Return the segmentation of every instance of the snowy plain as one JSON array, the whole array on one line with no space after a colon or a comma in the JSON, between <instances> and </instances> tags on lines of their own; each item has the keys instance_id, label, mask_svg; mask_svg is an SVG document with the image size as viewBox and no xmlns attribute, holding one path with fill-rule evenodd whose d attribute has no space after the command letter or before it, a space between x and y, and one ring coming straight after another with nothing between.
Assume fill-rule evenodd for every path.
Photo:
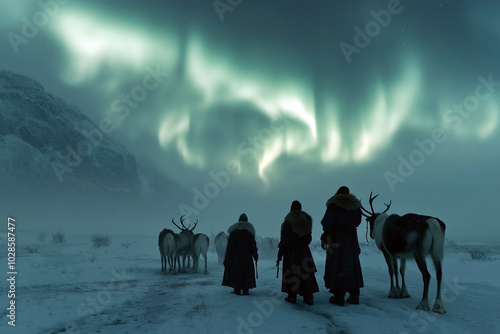
<instances>
[{"instance_id":1,"label":"snowy plain","mask_svg":"<svg viewBox=\"0 0 500 334\"><path fill-rule=\"evenodd\" d=\"M110 247L93 247L90 236L66 236L66 243L53 244L49 234L46 242L39 242L35 233L19 233L17 248L16 327L8 325L7 297L8 285L5 279L1 283L2 319L0 326L1 333L192 333L404 333L500 333L499 305L500 301L500 246L449 244L445 249L442 297L448 313L442 315L415 309L422 295L422 279L415 262L409 262L407 268L407 284L411 299L388 299L389 279L383 255L371 244L362 246L361 260L365 284L361 290L360 305L348 305L340 307L328 303L329 294L323 284L325 254L315 246L312 253L318 269L316 277L320 286L320 293L315 294L314 306L304 305L300 296L295 306L282 301L285 295L280 292L281 277L276 279L275 258L259 259L257 288L250 291L250 296L235 296L230 288L221 286L223 267L217 263L217 254L210 250L208 254L208 275L203 274L204 261L201 257L199 272L162 275L156 234L149 237L129 236L120 237L111 235ZM432 277L429 295L431 306L434 301L436 285L432 264L427 260ZM469 253L475 246L487 256L482 260L473 260ZM0 263L7 263L6 252L0 252ZM3 233L0 243L6 249L6 237Z\"/></svg>"}]
</instances>

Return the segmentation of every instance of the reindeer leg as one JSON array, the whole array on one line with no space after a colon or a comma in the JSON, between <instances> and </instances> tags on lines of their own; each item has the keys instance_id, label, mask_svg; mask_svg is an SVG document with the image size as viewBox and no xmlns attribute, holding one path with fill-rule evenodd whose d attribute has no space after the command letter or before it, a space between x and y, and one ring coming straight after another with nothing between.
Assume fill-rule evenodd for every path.
<instances>
[{"instance_id":1,"label":"reindeer leg","mask_svg":"<svg viewBox=\"0 0 500 334\"><path fill-rule=\"evenodd\" d=\"M385 258L387 263L390 277L390 285L391 283L390 290L388 296L390 298L397 298L398 296L398 292L394 285L393 277L394 275L394 263L393 259L390 255L385 252L383 252Z\"/></svg>"},{"instance_id":2,"label":"reindeer leg","mask_svg":"<svg viewBox=\"0 0 500 334\"><path fill-rule=\"evenodd\" d=\"M409 298L410 296L407 289L405 282L405 276L406 263L406 259L401 259L400 264L400 271L402 283L400 293L400 298Z\"/></svg>"},{"instance_id":3,"label":"reindeer leg","mask_svg":"<svg viewBox=\"0 0 500 334\"><path fill-rule=\"evenodd\" d=\"M193 259L193 272L196 273L197 273L198 269L198 260L199 256L197 257L195 257L195 253L197 252L193 251L191 254L191 256Z\"/></svg>"},{"instance_id":4,"label":"reindeer leg","mask_svg":"<svg viewBox=\"0 0 500 334\"><path fill-rule=\"evenodd\" d=\"M417 250L415 250L414 254L415 260L422 274L424 286L422 299L417 308L419 310L429 311L430 309L428 299L428 293L430 278L431 276L427 269L427 265L425 259L425 257L423 256L421 251Z\"/></svg>"},{"instance_id":5,"label":"reindeer leg","mask_svg":"<svg viewBox=\"0 0 500 334\"><path fill-rule=\"evenodd\" d=\"M395 257L392 258L393 264L393 268L395 280L396 285L395 287L397 296L393 298L400 298L400 292L401 290L399 285L398 274L398 259Z\"/></svg>"},{"instance_id":6,"label":"reindeer leg","mask_svg":"<svg viewBox=\"0 0 500 334\"><path fill-rule=\"evenodd\" d=\"M176 266L176 262L178 262L178 255L174 250L173 257L173 270L172 274L175 275L177 274Z\"/></svg>"},{"instance_id":7,"label":"reindeer leg","mask_svg":"<svg viewBox=\"0 0 500 334\"><path fill-rule=\"evenodd\" d=\"M203 254L205 262L205 268L204 273L205 275L209 274L207 268L207 254L206 252L204 253Z\"/></svg>"},{"instance_id":8,"label":"reindeer leg","mask_svg":"<svg viewBox=\"0 0 500 334\"><path fill-rule=\"evenodd\" d=\"M437 291L435 303L433 307L432 311L441 314L446 313L445 307L443 302L441 298L441 287L442 273L441 262L441 258L433 256L432 258L433 260L436 271L437 287Z\"/></svg>"},{"instance_id":9,"label":"reindeer leg","mask_svg":"<svg viewBox=\"0 0 500 334\"><path fill-rule=\"evenodd\" d=\"M185 264L186 259L186 255L184 252L183 256L182 271L179 272L186 273Z\"/></svg>"}]
</instances>

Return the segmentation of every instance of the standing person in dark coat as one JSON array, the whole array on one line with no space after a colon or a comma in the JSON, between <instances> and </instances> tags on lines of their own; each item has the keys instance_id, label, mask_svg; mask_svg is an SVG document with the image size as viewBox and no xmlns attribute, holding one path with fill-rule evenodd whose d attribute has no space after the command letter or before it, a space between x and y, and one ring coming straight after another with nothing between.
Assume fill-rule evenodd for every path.
<instances>
[{"instance_id":1,"label":"standing person in dark coat","mask_svg":"<svg viewBox=\"0 0 500 334\"><path fill-rule=\"evenodd\" d=\"M225 270L222 285L234 288L234 293L240 295L243 289L243 295L249 295L249 290L256 287L255 273L254 269L253 260L258 261L258 256L255 238L255 230L252 224L248 222L247 216L242 213L238 222L232 225L228 230L229 236L224 263Z\"/></svg>"},{"instance_id":2,"label":"standing person in dark coat","mask_svg":"<svg viewBox=\"0 0 500 334\"><path fill-rule=\"evenodd\" d=\"M360 249L357 237L357 228L361 223L362 216L361 211L361 203L355 196L349 193L349 188L343 186L338 189L336 194L328 200L326 204L327 208L326 212L321 222L324 232L321 238L323 248L327 250L324 281L325 279L325 285L334 295L330 298L329 302L340 306L344 305L346 292L349 292L348 304L359 304L359 300L360 288L364 286L361 267L359 259Z\"/></svg>"},{"instance_id":3,"label":"standing person in dark coat","mask_svg":"<svg viewBox=\"0 0 500 334\"><path fill-rule=\"evenodd\" d=\"M290 212L287 214L281 227L281 238L279 246L277 266L283 257L282 286L281 290L289 295L284 299L291 303L296 303L297 294L302 295L305 303L308 305L313 305L313 293L320 291L314 274L317 270L310 250L309 245L312 239L312 219L310 215L305 212L301 211L302 207L300 201L293 201Z\"/></svg>"}]
</instances>

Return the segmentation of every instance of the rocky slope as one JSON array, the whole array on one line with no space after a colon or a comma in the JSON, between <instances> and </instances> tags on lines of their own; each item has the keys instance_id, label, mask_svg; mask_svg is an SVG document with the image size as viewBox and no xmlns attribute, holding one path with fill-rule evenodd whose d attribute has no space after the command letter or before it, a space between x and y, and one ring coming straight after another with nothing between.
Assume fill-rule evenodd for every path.
<instances>
[{"instance_id":1,"label":"rocky slope","mask_svg":"<svg viewBox=\"0 0 500 334\"><path fill-rule=\"evenodd\" d=\"M95 124L76 107L67 105L64 101L47 93L39 83L27 77L0 70L0 185L2 191L13 195L68 194L135 194L140 192L141 185L134 156L107 134L106 126Z\"/></svg>"}]
</instances>

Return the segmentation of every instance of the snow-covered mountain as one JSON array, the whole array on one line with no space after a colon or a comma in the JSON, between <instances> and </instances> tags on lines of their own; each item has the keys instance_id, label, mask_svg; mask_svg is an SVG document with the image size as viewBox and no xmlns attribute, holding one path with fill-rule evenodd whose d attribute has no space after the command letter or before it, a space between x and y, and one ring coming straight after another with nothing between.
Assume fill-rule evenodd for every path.
<instances>
[{"instance_id":1,"label":"snow-covered mountain","mask_svg":"<svg viewBox=\"0 0 500 334\"><path fill-rule=\"evenodd\" d=\"M133 194L139 193L141 185L134 156L107 134L109 125L103 124L96 125L77 108L46 92L41 84L27 77L0 70L0 185L11 194L76 194L89 193Z\"/></svg>"}]
</instances>

